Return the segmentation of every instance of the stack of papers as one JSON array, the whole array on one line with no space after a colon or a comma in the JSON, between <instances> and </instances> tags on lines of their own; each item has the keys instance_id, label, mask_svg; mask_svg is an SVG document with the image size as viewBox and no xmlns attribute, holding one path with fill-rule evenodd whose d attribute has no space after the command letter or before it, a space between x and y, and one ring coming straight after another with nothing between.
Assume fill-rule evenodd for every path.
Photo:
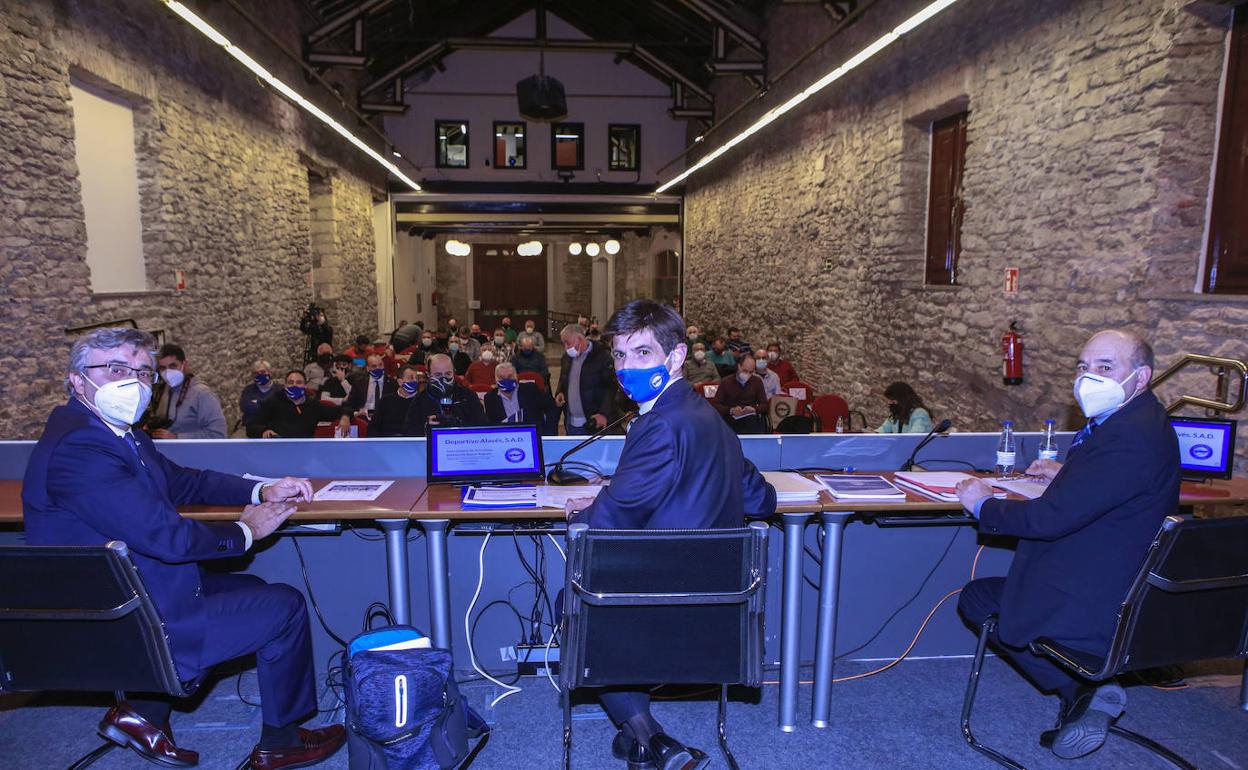
<instances>
[{"instance_id":1,"label":"stack of papers","mask_svg":"<svg viewBox=\"0 0 1248 770\"><path fill-rule=\"evenodd\" d=\"M798 473L767 471L762 473L766 481L776 489L778 504L818 503L819 499L819 494L823 487L818 483Z\"/></svg>"},{"instance_id":2,"label":"stack of papers","mask_svg":"<svg viewBox=\"0 0 1248 770\"><path fill-rule=\"evenodd\" d=\"M544 485L537 488L537 503L539 507L564 509L568 500L586 498L593 499L606 487L606 483L599 484L560 486Z\"/></svg>"},{"instance_id":3,"label":"stack of papers","mask_svg":"<svg viewBox=\"0 0 1248 770\"><path fill-rule=\"evenodd\" d=\"M533 485L514 485L512 486L487 486L479 487L467 486L463 488L462 504L464 508L506 508L537 507L537 487Z\"/></svg>"},{"instance_id":4,"label":"stack of papers","mask_svg":"<svg viewBox=\"0 0 1248 770\"><path fill-rule=\"evenodd\" d=\"M990 482L993 487L1002 489L1028 499L1034 499L1040 497L1047 489L1050 482L1042 477L1029 477L1013 478L991 479Z\"/></svg>"},{"instance_id":5,"label":"stack of papers","mask_svg":"<svg viewBox=\"0 0 1248 770\"><path fill-rule=\"evenodd\" d=\"M948 502L957 502L956 485L962 481L975 478L967 473L957 472L899 472L894 474L894 481L901 486L936 500ZM1005 497L1005 492L994 493L994 496Z\"/></svg>"},{"instance_id":6,"label":"stack of papers","mask_svg":"<svg viewBox=\"0 0 1248 770\"><path fill-rule=\"evenodd\" d=\"M906 500L906 493L895 486L882 476L855 474L822 474L815 477L836 499L867 500Z\"/></svg>"}]
</instances>

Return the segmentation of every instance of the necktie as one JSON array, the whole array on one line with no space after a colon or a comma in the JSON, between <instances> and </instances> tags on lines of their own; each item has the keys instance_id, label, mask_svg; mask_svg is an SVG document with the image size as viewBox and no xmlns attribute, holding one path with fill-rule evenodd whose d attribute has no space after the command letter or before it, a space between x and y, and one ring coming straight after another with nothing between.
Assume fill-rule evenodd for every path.
<instances>
[{"instance_id":1,"label":"necktie","mask_svg":"<svg viewBox=\"0 0 1248 770\"><path fill-rule=\"evenodd\" d=\"M141 464L146 468L146 464L143 460L138 448L137 442L131 431L127 431L124 435L124 438L127 444L135 454Z\"/></svg>"},{"instance_id":2,"label":"necktie","mask_svg":"<svg viewBox=\"0 0 1248 770\"><path fill-rule=\"evenodd\" d=\"M1073 449L1085 441L1092 433L1097 425L1097 423L1093 420L1089 420L1087 424L1077 432L1072 441L1071 449Z\"/></svg>"}]
</instances>

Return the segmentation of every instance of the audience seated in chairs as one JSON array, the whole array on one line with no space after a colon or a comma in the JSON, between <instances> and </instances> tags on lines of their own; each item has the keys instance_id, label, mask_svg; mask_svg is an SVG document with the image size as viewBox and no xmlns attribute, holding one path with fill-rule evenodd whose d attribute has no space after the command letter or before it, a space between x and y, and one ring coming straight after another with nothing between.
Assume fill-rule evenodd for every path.
<instances>
[{"instance_id":1,"label":"audience seated in chairs","mask_svg":"<svg viewBox=\"0 0 1248 770\"><path fill-rule=\"evenodd\" d=\"M488 388L493 386L495 382L494 369L499 362L493 349L487 347L482 349L480 358L470 364L464 375L465 383L472 388L483 387Z\"/></svg>"},{"instance_id":2,"label":"audience seated in chairs","mask_svg":"<svg viewBox=\"0 0 1248 770\"><path fill-rule=\"evenodd\" d=\"M755 361L752 356L744 356L738 366L737 373L731 377L726 377L719 383L715 398L712 403L733 430L739 434L755 434L766 433L768 429L766 422L767 401L762 381L754 374Z\"/></svg>"},{"instance_id":3,"label":"audience seated in chairs","mask_svg":"<svg viewBox=\"0 0 1248 770\"><path fill-rule=\"evenodd\" d=\"M337 404L341 404L349 394L351 387L349 376L352 366L351 359L344 355L340 354L334 356L328 374L320 385L319 394L321 399Z\"/></svg>"},{"instance_id":4,"label":"audience seated in chairs","mask_svg":"<svg viewBox=\"0 0 1248 770\"><path fill-rule=\"evenodd\" d=\"M728 331L727 348L733 355L737 362L747 355L751 355L753 351L751 344L743 338L741 330L736 327L730 327Z\"/></svg>"},{"instance_id":5,"label":"audience seated in chairs","mask_svg":"<svg viewBox=\"0 0 1248 770\"><path fill-rule=\"evenodd\" d=\"M354 364L358 366L365 366L367 357L374 352L373 347L367 335L358 335L355 340L354 344L343 351L343 354L349 356Z\"/></svg>"},{"instance_id":6,"label":"audience seated in chairs","mask_svg":"<svg viewBox=\"0 0 1248 770\"><path fill-rule=\"evenodd\" d=\"M702 344L704 349L707 342L706 336L701 333L696 325L689 325L686 331L686 345L691 350L698 344Z\"/></svg>"},{"instance_id":7,"label":"audience seated in chairs","mask_svg":"<svg viewBox=\"0 0 1248 770\"><path fill-rule=\"evenodd\" d=\"M537 330L536 322L532 320L527 320L524 325L524 331L519 334L518 340L522 340L527 336L533 339L535 349L545 355L546 342L544 337L541 332Z\"/></svg>"},{"instance_id":8,"label":"audience seated in chairs","mask_svg":"<svg viewBox=\"0 0 1248 770\"><path fill-rule=\"evenodd\" d=\"M928 433L933 427L932 417L920 398L909 384L899 381L891 384L884 390L884 397L888 403L889 415L876 431L878 433Z\"/></svg>"},{"instance_id":9,"label":"audience seated in chairs","mask_svg":"<svg viewBox=\"0 0 1248 770\"><path fill-rule=\"evenodd\" d=\"M383 395L368 426L368 437L391 437L404 435L408 409L420 389L422 377L415 365L408 364L401 367L399 371L398 386L395 391Z\"/></svg>"},{"instance_id":10,"label":"audience seated in chairs","mask_svg":"<svg viewBox=\"0 0 1248 770\"><path fill-rule=\"evenodd\" d=\"M406 436L425 436L429 426L458 427L486 425L486 416L479 397L465 385L456 381L450 358L444 354L435 354L428 359L428 384L413 400L407 411L407 419L403 431Z\"/></svg>"},{"instance_id":11,"label":"audience seated in chairs","mask_svg":"<svg viewBox=\"0 0 1248 770\"><path fill-rule=\"evenodd\" d=\"M477 341L479 345L484 346L490 341L489 335L485 334L479 324L473 323L470 327L470 336Z\"/></svg>"},{"instance_id":12,"label":"audience seated in chairs","mask_svg":"<svg viewBox=\"0 0 1248 770\"><path fill-rule=\"evenodd\" d=\"M765 393L768 399L781 394L782 390L781 380L777 374L769 369L769 360L765 350L760 349L751 353L755 359L755 374L762 380Z\"/></svg>"},{"instance_id":13,"label":"audience seated in chairs","mask_svg":"<svg viewBox=\"0 0 1248 770\"><path fill-rule=\"evenodd\" d=\"M501 363L496 368L497 387L485 394L484 405L489 424L520 423L537 425L543 435L557 435L559 412L548 392L537 387L536 383L521 381L511 363Z\"/></svg>"},{"instance_id":14,"label":"audience seated in chairs","mask_svg":"<svg viewBox=\"0 0 1248 770\"><path fill-rule=\"evenodd\" d=\"M284 390L276 393L263 402L256 418L246 431L249 438L310 438L314 436L318 421L338 421L340 435L347 435L350 425L349 413L332 404L308 398L306 391L306 380L302 371L295 368L286 374Z\"/></svg>"},{"instance_id":15,"label":"audience seated in chairs","mask_svg":"<svg viewBox=\"0 0 1248 770\"><path fill-rule=\"evenodd\" d=\"M490 350L494 355L494 360L497 362L510 361L515 351L515 346L507 340L506 329L500 328L494 331L491 341L482 344L482 351Z\"/></svg>"},{"instance_id":16,"label":"audience seated in chairs","mask_svg":"<svg viewBox=\"0 0 1248 770\"><path fill-rule=\"evenodd\" d=\"M262 402L274 393L274 385L271 374L271 367L268 361L259 358L252 364L252 382L245 386L239 398L239 404L242 426L247 427L257 417Z\"/></svg>"},{"instance_id":17,"label":"audience seated in chairs","mask_svg":"<svg viewBox=\"0 0 1248 770\"><path fill-rule=\"evenodd\" d=\"M514 346L518 337L518 331L512 325L510 317L504 316L500 322L500 330L504 333L505 339L505 343Z\"/></svg>"},{"instance_id":18,"label":"audience seated in chairs","mask_svg":"<svg viewBox=\"0 0 1248 770\"><path fill-rule=\"evenodd\" d=\"M614 366L609 352L601 343L592 341L586 337L584 328L578 325L569 325L562 330L560 337L566 351L561 360L560 378L554 401L565 413L565 432L569 435L587 435L606 427L618 412L615 401L618 387Z\"/></svg>"},{"instance_id":19,"label":"audience seated in chairs","mask_svg":"<svg viewBox=\"0 0 1248 770\"><path fill-rule=\"evenodd\" d=\"M708 359L705 346L702 342L692 344L692 351L683 368L683 377L692 385L710 382L718 382L721 377L716 366Z\"/></svg>"},{"instance_id":20,"label":"audience seated in chairs","mask_svg":"<svg viewBox=\"0 0 1248 770\"><path fill-rule=\"evenodd\" d=\"M472 362L472 358L464 350L461 338L456 335L448 339L447 348L447 354L451 357L454 370L457 376L464 376Z\"/></svg>"},{"instance_id":21,"label":"audience seated in chairs","mask_svg":"<svg viewBox=\"0 0 1248 770\"><path fill-rule=\"evenodd\" d=\"M367 358L367 367L365 371L357 374L349 395L343 403L344 414L370 419L383 395L394 393L398 386L394 379L386 377L382 357L374 353Z\"/></svg>"},{"instance_id":22,"label":"audience seated in chairs","mask_svg":"<svg viewBox=\"0 0 1248 770\"><path fill-rule=\"evenodd\" d=\"M782 357L781 348L779 342L772 342L767 347L767 354L770 368L779 378L782 386L794 381L800 380L798 373L790 361Z\"/></svg>"},{"instance_id":23,"label":"audience seated in chairs","mask_svg":"<svg viewBox=\"0 0 1248 770\"><path fill-rule=\"evenodd\" d=\"M227 425L219 399L211 389L195 376L188 366L183 348L174 344L164 344L158 352L157 363L160 380L154 389L153 402L147 426L152 437L156 439L222 439L227 437Z\"/></svg>"},{"instance_id":24,"label":"audience seated in chairs","mask_svg":"<svg viewBox=\"0 0 1248 770\"><path fill-rule=\"evenodd\" d=\"M530 372L538 374L545 380L549 381L550 377L545 356L540 352L536 350L534 338L529 336L520 336L516 352L510 360L517 373L524 372Z\"/></svg>"},{"instance_id":25,"label":"audience seated in chairs","mask_svg":"<svg viewBox=\"0 0 1248 770\"><path fill-rule=\"evenodd\" d=\"M481 351L481 343L471 335L469 329L461 327L458 331L457 337L460 347L460 351L465 353L468 357L470 361L475 361L479 358Z\"/></svg>"},{"instance_id":26,"label":"audience seated in chairs","mask_svg":"<svg viewBox=\"0 0 1248 770\"><path fill-rule=\"evenodd\" d=\"M731 351L727 349L726 341L721 337L716 337L712 343L712 348L707 357L710 362L715 365L721 378L729 376L735 372L737 360Z\"/></svg>"}]
</instances>

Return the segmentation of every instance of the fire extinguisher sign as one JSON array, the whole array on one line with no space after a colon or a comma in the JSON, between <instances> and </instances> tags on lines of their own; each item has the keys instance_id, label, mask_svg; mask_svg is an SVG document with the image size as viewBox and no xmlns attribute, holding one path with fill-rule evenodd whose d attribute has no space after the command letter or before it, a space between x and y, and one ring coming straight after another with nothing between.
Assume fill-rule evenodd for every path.
<instances>
[{"instance_id":1,"label":"fire extinguisher sign","mask_svg":"<svg viewBox=\"0 0 1248 770\"><path fill-rule=\"evenodd\" d=\"M1004 293L1007 295L1017 295L1019 291L1019 285L1020 271L1018 267L1006 267L1004 271Z\"/></svg>"}]
</instances>

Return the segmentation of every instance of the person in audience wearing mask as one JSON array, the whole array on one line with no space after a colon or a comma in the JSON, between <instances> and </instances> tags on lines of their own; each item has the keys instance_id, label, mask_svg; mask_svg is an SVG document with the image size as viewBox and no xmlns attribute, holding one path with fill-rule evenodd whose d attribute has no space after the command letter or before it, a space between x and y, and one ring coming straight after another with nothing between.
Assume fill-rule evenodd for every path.
<instances>
[{"instance_id":1,"label":"person in audience wearing mask","mask_svg":"<svg viewBox=\"0 0 1248 770\"><path fill-rule=\"evenodd\" d=\"M500 326L505 336L505 342L514 345L515 342L518 336L517 330L513 328L510 317L503 317L500 322Z\"/></svg>"},{"instance_id":2,"label":"person in audience wearing mask","mask_svg":"<svg viewBox=\"0 0 1248 770\"><path fill-rule=\"evenodd\" d=\"M368 427L368 438L403 436L407 419L407 411L421 387L421 377L414 365L408 364L401 367L398 374L398 387L396 391L383 396Z\"/></svg>"},{"instance_id":3,"label":"person in audience wearing mask","mask_svg":"<svg viewBox=\"0 0 1248 770\"><path fill-rule=\"evenodd\" d=\"M482 350L479 358L470 365L464 375L466 384L471 388L487 388L492 386L495 381L494 370L499 362L494 351L491 347L487 347Z\"/></svg>"},{"instance_id":4,"label":"person in audience wearing mask","mask_svg":"<svg viewBox=\"0 0 1248 770\"><path fill-rule=\"evenodd\" d=\"M695 344L706 344L706 337L700 333L699 328L695 325L690 325L686 331L686 343L691 350Z\"/></svg>"},{"instance_id":5,"label":"person in audience wearing mask","mask_svg":"<svg viewBox=\"0 0 1248 770\"><path fill-rule=\"evenodd\" d=\"M390 336L390 346L399 354L407 353L417 343L424 329L420 322L410 323L402 321L399 326Z\"/></svg>"},{"instance_id":6,"label":"person in audience wearing mask","mask_svg":"<svg viewBox=\"0 0 1248 770\"><path fill-rule=\"evenodd\" d=\"M398 386L394 379L386 377L382 357L374 353L367 358L367 367L364 373L353 382L351 392L343 403L344 413L369 420L383 396L396 392Z\"/></svg>"},{"instance_id":7,"label":"person in audience wearing mask","mask_svg":"<svg viewBox=\"0 0 1248 770\"><path fill-rule=\"evenodd\" d=\"M349 413L330 403L308 398L304 373L298 369L289 371L284 380L285 388L264 401L255 420L247 428L248 438L313 438L318 422L337 422L336 436L349 436L350 420Z\"/></svg>"},{"instance_id":8,"label":"person in audience wearing mask","mask_svg":"<svg viewBox=\"0 0 1248 770\"><path fill-rule=\"evenodd\" d=\"M305 378L310 382L321 383L327 379L332 368L333 354L333 347L327 343L323 343L316 348L316 355L313 361L304 365Z\"/></svg>"},{"instance_id":9,"label":"person in audience wearing mask","mask_svg":"<svg viewBox=\"0 0 1248 770\"><path fill-rule=\"evenodd\" d=\"M157 376L154 338L146 332L127 328L100 328L79 337L71 349L65 383L69 401L53 410L26 466L22 494L25 534L30 545L100 547L111 541L123 541L156 610L179 678L185 682L202 680L216 665L255 654L261 694L262 729L248 762L255 769L310 766L332 755L346 740L342 724L304 730L299 723L317 714L318 690L307 607L301 593L289 585L269 584L255 576L203 569L201 562L244 559L254 544L270 535L295 511L295 503L312 499L312 485L305 479L288 478L260 483L236 475L181 467L165 458L151 439L133 426L148 405ZM155 764L185 768L199 763L199 752L178 746L169 725L173 701L166 695L131 691L105 714L98 729ZM178 505L237 506L237 521L199 521L179 516ZM94 650L64 650L60 654L93 655Z\"/></svg>"},{"instance_id":10,"label":"person in audience wearing mask","mask_svg":"<svg viewBox=\"0 0 1248 770\"><path fill-rule=\"evenodd\" d=\"M320 399L336 404L341 404L349 394L351 387L348 377L351 366L351 359L340 354L333 357L329 368L319 390Z\"/></svg>"},{"instance_id":11,"label":"person in audience wearing mask","mask_svg":"<svg viewBox=\"0 0 1248 770\"><path fill-rule=\"evenodd\" d=\"M762 381L767 400L781 393L781 381L777 374L769 369L769 359L765 350L761 349L753 352L755 363L755 373Z\"/></svg>"},{"instance_id":12,"label":"person in audience wearing mask","mask_svg":"<svg viewBox=\"0 0 1248 770\"><path fill-rule=\"evenodd\" d=\"M712 343L712 348L706 357L716 366L721 378L729 376L736 370L737 362L736 358L728 348L725 339L721 337L716 337Z\"/></svg>"},{"instance_id":13,"label":"person in audience wearing mask","mask_svg":"<svg viewBox=\"0 0 1248 770\"><path fill-rule=\"evenodd\" d=\"M898 381L891 384L884 390L884 397L888 405L889 415L877 429L876 433L927 433L932 429L933 423L931 415L922 400L908 383Z\"/></svg>"},{"instance_id":14,"label":"person in audience wearing mask","mask_svg":"<svg viewBox=\"0 0 1248 770\"><path fill-rule=\"evenodd\" d=\"M744 356L738 365L735 375L723 378L719 384L712 404L732 429L739 434L758 434L767 432L766 414L767 410L767 399L761 378L755 376L755 359L751 356Z\"/></svg>"},{"instance_id":15,"label":"person in audience wearing mask","mask_svg":"<svg viewBox=\"0 0 1248 770\"><path fill-rule=\"evenodd\" d=\"M459 324L456 318L450 317L447 321L443 344L449 341L452 337L458 336Z\"/></svg>"},{"instance_id":16,"label":"person in audience wearing mask","mask_svg":"<svg viewBox=\"0 0 1248 770\"><path fill-rule=\"evenodd\" d=\"M451 336L447 344L447 354L451 357L455 374L459 376L464 376L472 361L471 357L464 351L460 336Z\"/></svg>"},{"instance_id":17,"label":"person in audience wearing mask","mask_svg":"<svg viewBox=\"0 0 1248 770\"><path fill-rule=\"evenodd\" d=\"M241 420L244 427L249 426L258 414L260 406L263 401L273 394L274 390L269 362L259 358L252 364L252 381L243 390L240 396L239 403L240 412L242 416Z\"/></svg>"},{"instance_id":18,"label":"person in audience wearing mask","mask_svg":"<svg viewBox=\"0 0 1248 770\"><path fill-rule=\"evenodd\" d=\"M470 335L482 346L486 345L490 339L482 330L480 325L476 323L472 323L470 329Z\"/></svg>"},{"instance_id":19,"label":"person in audience wearing mask","mask_svg":"<svg viewBox=\"0 0 1248 770\"><path fill-rule=\"evenodd\" d=\"M435 354L429 358L427 386L413 400L407 411L407 418L404 428L404 436L425 436L429 427L459 427L487 425L486 417L481 401L475 392L456 382L451 359L444 354Z\"/></svg>"},{"instance_id":20,"label":"person in audience wearing mask","mask_svg":"<svg viewBox=\"0 0 1248 770\"><path fill-rule=\"evenodd\" d=\"M419 338L418 344L409 351L408 364L425 364L428 357L438 352L435 338L432 332L428 331L423 331Z\"/></svg>"},{"instance_id":21,"label":"person in audience wearing mask","mask_svg":"<svg viewBox=\"0 0 1248 770\"><path fill-rule=\"evenodd\" d=\"M491 343L482 346L483 351L487 349L492 350L496 361L509 361L514 354L515 350L515 346L508 341L506 330L500 327L494 331Z\"/></svg>"},{"instance_id":22,"label":"person in audience wearing mask","mask_svg":"<svg viewBox=\"0 0 1248 770\"><path fill-rule=\"evenodd\" d=\"M373 348L367 335L358 335L353 346L349 347L342 354L349 356L355 365L361 367L365 366L367 357L373 353Z\"/></svg>"},{"instance_id":23,"label":"person in audience wearing mask","mask_svg":"<svg viewBox=\"0 0 1248 770\"><path fill-rule=\"evenodd\" d=\"M461 327L456 335L460 346L460 350L467 354L471 362L475 361L479 358L481 350L481 343L473 337L467 328Z\"/></svg>"},{"instance_id":24,"label":"person in audience wearing mask","mask_svg":"<svg viewBox=\"0 0 1248 770\"><path fill-rule=\"evenodd\" d=\"M639 414L629 429L611 483L593 499L570 499L566 506L569 524L584 523L593 528L677 530L744 527L746 518L767 518L776 512L776 492L743 454L739 440L682 377L687 348L683 340L685 325L676 310L651 300L634 300L615 313L606 326L618 386L639 406ZM665 770L701 770L710 757L669 735L651 712L649 686L602 689L598 697L618 731L612 743L612 754L632 768L661 768ZM599 643L609 647L613 640L604 637ZM607 658L617 651L599 649Z\"/></svg>"},{"instance_id":25,"label":"person in audience wearing mask","mask_svg":"<svg viewBox=\"0 0 1248 770\"><path fill-rule=\"evenodd\" d=\"M721 378L715 365L708 360L705 346L701 341L691 345L692 353L691 357L687 359L684 365L683 375L686 381L693 385L700 383L717 383Z\"/></svg>"},{"instance_id":26,"label":"person in audience wearing mask","mask_svg":"<svg viewBox=\"0 0 1248 770\"><path fill-rule=\"evenodd\" d=\"M535 342L532 337L521 336L518 341L518 347L511 361L517 373L524 372L531 372L540 375L545 383L549 383L550 375L545 357L541 352L536 350Z\"/></svg>"},{"instance_id":27,"label":"person in audience wearing mask","mask_svg":"<svg viewBox=\"0 0 1248 770\"><path fill-rule=\"evenodd\" d=\"M543 335L537 329L536 322L530 319L525 321L523 332L518 335L518 341L522 341L526 336L532 339L536 350L544 355L546 342Z\"/></svg>"},{"instance_id":28,"label":"person in audience wearing mask","mask_svg":"<svg viewBox=\"0 0 1248 770\"><path fill-rule=\"evenodd\" d=\"M219 399L202 381L196 379L188 366L183 348L174 344L164 344L158 352L157 368L163 383L157 387L156 401L148 421L151 437L157 439L215 439L227 437L227 425Z\"/></svg>"},{"instance_id":29,"label":"person in audience wearing mask","mask_svg":"<svg viewBox=\"0 0 1248 770\"><path fill-rule=\"evenodd\" d=\"M728 332L727 347L734 357L738 362L746 356L752 354L752 346L743 337L740 329L736 327L730 327Z\"/></svg>"},{"instance_id":30,"label":"person in audience wearing mask","mask_svg":"<svg viewBox=\"0 0 1248 770\"><path fill-rule=\"evenodd\" d=\"M1050 482L1039 498L1028 500L994 499L992 488L977 478L957 484L959 501L977 519L980 535L1017 538L1016 552L1007 576L972 580L961 591L958 607L963 618L977 630L994 614L999 623L988 639L996 651L1012 663L1042 692L1058 694L1060 703L1057 727L1042 734L1040 743L1065 760L1097 751L1126 707L1127 693L1117 682L1087 682L1029 648L1031 642L1044 637L1077 652L1077 659L1098 660L1108 655L1122 602L1165 518L1178 510L1181 473L1178 439L1163 406L1149 388L1154 369L1154 352L1146 340L1130 331L1108 330L1092 335L1083 348L1075 368L1074 395L1088 421L1073 440L1064 463L1037 459L1026 471Z\"/></svg>"},{"instance_id":31,"label":"person in audience wearing mask","mask_svg":"<svg viewBox=\"0 0 1248 770\"><path fill-rule=\"evenodd\" d=\"M560 337L566 351L562 358L559 383L554 399L557 406L564 411L566 435L589 435L603 428L615 419L617 385L609 352L602 345L587 339L584 328L578 325L569 325L562 330Z\"/></svg>"},{"instance_id":32,"label":"person in audience wearing mask","mask_svg":"<svg viewBox=\"0 0 1248 770\"><path fill-rule=\"evenodd\" d=\"M549 393L538 388L535 383L519 381L514 366L508 363L501 363L495 369L496 387L485 395L483 402L489 424L518 423L537 425L543 435L557 435L558 425L558 412Z\"/></svg>"},{"instance_id":33,"label":"person in audience wearing mask","mask_svg":"<svg viewBox=\"0 0 1248 770\"><path fill-rule=\"evenodd\" d=\"M766 348L769 367L779 378L782 385L801 380L795 368L788 360L782 357L780 344L772 341Z\"/></svg>"}]
</instances>

